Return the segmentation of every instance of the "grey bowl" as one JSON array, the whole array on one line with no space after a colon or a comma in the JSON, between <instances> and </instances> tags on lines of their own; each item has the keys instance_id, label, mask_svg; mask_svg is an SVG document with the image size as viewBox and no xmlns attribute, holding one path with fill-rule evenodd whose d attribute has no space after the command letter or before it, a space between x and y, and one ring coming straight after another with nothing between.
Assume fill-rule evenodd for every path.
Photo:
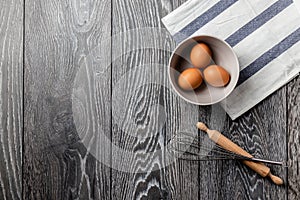
<instances>
[{"instance_id":1,"label":"grey bowl","mask_svg":"<svg viewBox=\"0 0 300 200\"><path fill-rule=\"evenodd\" d=\"M178 45L171 56L169 63L169 67L168 72L170 81L172 86L178 95L185 100L193 104L200 105L209 105L217 103L225 99L234 89L238 81L239 75L239 65L237 57L233 50L227 42L216 37L207 35L201 35L187 39ZM178 77L183 70L187 68L193 67L190 61L190 53L193 46L199 42L203 42L207 44L211 49L213 53L213 57L214 63L221 66L228 71L231 77L229 84L224 87L219 88L213 87L203 81L201 86L195 90L191 91L187 91L180 88L177 82Z\"/></svg>"}]
</instances>

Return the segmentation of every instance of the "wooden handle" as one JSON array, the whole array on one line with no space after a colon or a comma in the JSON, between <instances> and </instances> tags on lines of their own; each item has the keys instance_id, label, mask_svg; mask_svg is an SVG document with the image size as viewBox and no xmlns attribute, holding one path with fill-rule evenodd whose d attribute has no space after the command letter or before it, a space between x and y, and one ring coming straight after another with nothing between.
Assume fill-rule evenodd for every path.
<instances>
[{"instance_id":1,"label":"wooden handle","mask_svg":"<svg viewBox=\"0 0 300 200\"><path fill-rule=\"evenodd\" d=\"M197 126L200 130L201 130L206 132L211 140L225 149L233 152L247 157L252 158L253 156L237 145L230 140L219 132L215 130L211 130L207 128L207 126L203 123L198 121ZM280 178L271 174L270 170L271 169L262 163L249 161L242 161L243 163L259 174L263 177L269 176L274 183L278 185L279 185L283 184L283 180Z\"/></svg>"}]
</instances>

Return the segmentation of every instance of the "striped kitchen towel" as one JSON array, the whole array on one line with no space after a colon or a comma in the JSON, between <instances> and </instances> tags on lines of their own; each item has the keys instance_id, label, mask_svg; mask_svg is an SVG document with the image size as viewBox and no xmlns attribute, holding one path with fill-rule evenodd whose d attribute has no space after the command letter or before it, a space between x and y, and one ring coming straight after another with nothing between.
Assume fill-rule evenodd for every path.
<instances>
[{"instance_id":1,"label":"striped kitchen towel","mask_svg":"<svg viewBox=\"0 0 300 200\"><path fill-rule=\"evenodd\" d=\"M275 91L284 85L297 75L300 71L300 0L190 0L162 19L162 21L177 43L179 43L186 38L201 34L209 34L224 39L232 46L238 57L240 65L240 77L238 85L230 96L220 103L233 120L247 111Z\"/></svg>"}]
</instances>

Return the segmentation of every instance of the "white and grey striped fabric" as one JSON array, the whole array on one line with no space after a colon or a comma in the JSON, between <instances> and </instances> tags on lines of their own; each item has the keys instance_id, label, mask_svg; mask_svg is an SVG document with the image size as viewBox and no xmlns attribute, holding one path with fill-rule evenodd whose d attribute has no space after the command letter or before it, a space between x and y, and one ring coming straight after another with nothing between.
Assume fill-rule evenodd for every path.
<instances>
[{"instance_id":1,"label":"white and grey striped fabric","mask_svg":"<svg viewBox=\"0 0 300 200\"><path fill-rule=\"evenodd\" d=\"M247 111L275 91L284 85L297 75L300 71L300 0L189 0L177 9L162 19L162 21L166 27L173 36L176 42L179 43L186 38L201 34L207 34L216 36L225 40L231 45L239 58L240 68L240 77L237 87L229 97L220 103L233 120Z\"/></svg>"}]
</instances>

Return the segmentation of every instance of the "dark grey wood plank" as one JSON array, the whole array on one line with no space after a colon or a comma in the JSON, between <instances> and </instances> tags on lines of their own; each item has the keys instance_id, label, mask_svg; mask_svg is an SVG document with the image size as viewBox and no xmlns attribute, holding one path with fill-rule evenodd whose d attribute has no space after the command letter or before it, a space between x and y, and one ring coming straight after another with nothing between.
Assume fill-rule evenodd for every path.
<instances>
[{"instance_id":1,"label":"dark grey wood plank","mask_svg":"<svg viewBox=\"0 0 300 200\"><path fill-rule=\"evenodd\" d=\"M110 134L110 119L105 115L95 118L89 109L96 105L108 105L104 108L110 110L109 98L110 90L110 71L103 72L104 80L97 85L93 80L93 76L86 76L85 69L93 69L86 62L91 53L93 49L98 47L100 42L110 37L111 17L111 1L83 1L79 0L71 1L48 0L36 1L26 1L25 17L25 116L23 178L23 199L110 199L110 169L98 161L97 156L87 151L94 147L89 146L87 140L95 142L94 137L84 137L85 131L90 129L88 122L96 123L98 119ZM110 44L104 49L108 52L103 60L98 60L97 66L101 66L102 61L106 64L106 59L110 60ZM79 84L78 76L82 78L82 85ZM91 133L96 135L98 130L93 129ZM96 91L103 95L94 96ZM78 122L84 116L86 121ZM96 90L96 86L101 87ZM82 94L78 95L79 90ZM91 89L85 91L82 89Z\"/></svg>"},{"instance_id":2,"label":"dark grey wood plank","mask_svg":"<svg viewBox=\"0 0 300 200\"><path fill-rule=\"evenodd\" d=\"M23 127L22 123L23 119L23 89L23 12L23 1L19 0L5 1L7 0L0 0L0 15L0 94L0 147L0 199L22 199L22 133Z\"/></svg>"},{"instance_id":3,"label":"dark grey wood plank","mask_svg":"<svg viewBox=\"0 0 300 200\"><path fill-rule=\"evenodd\" d=\"M288 86L287 98L288 104L288 134L287 138L288 146L288 167L289 165L288 172L288 199L295 200L300 198L300 141L300 86L300 78L298 75L298 78L294 79Z\"/></svg>"},{"instance_id":4,"label":"dark grey wood plank","mask_svg":"<svg viewBox=\"0 0 300 200\"><path fill-rule=\"evenodd\" d=\"M161 18L183 2L181 1L157 1L153 0L147 1L140 1L114 0L113 5L113 34L118 35L112 40L113 46L112 64L113 118L113 143L121 149L120 151L112 151L113 164L112 181L112 196L119 199L198 199L198 163L173 161L170 166L163 168L168 161L164 147L172 135L177 131L197 131L195 125L198 120L198 108L181 100L178 96L172 93L167 76L167 66L170 55L175 46L169 34L162 27Z\"/></svg>"},{"instance_id":5,"label":"dark grey wood plank","mask_svg":"<svg viewBox=\"0 0 300 200\"><path fill-rule=\"evenodd\" d=\"M216 114L207 112L206 115L210 118L202 120L207 121L211 128L219 130L226 136L249 152L256 156L281 161L286 159L286 147L285 143L286 131L285 127L286 123L285 89L284 88L279 91L264 101L256 107L235 121L232 121L228 118L223 119L224 114L221 108L207 109ZM286 199L286 185L282 186L277 186L268 179L260 177L259 175L237 161L209 161L200 164L200 199L271 199L275 198ZM278 175L286 181L285 168L271 166L272 173ZM204 108L200 108L200 112L204 112Z\"/></svg>"},{"instance_id":6,"label":"dark grey wood plank","mask_svg":"<svg viewBox=\"0 0 300 200\"><path fill-rule=\"evenodd\" d=\"M273 160L283 161L286 160L286 102L285 98L286 89L284 87L266 99L257 106L232 123L229 119L223 133L246 150L257 157L265 158ZM286 199L286 185L280 186L275 185L270 179L261 177L257 174L239 162L233 161L224 161L220 171L220 177L221 181L220 186L226 185L226 187L220 187L219 194L219 198L232 199ZM284 167L278 167L269 165L273 174L279 176L286 182L286 172Z\"/></svg>"},{"instance_id":7,"label":"dark grey wood plank","mask_svg":"<svg viewBox=\"0 0 300 200\"><path fill-rule=\"evenodd\" d=\"M200 162L199 171L199 193L200 199L222 199L225 195L220 191L223 186L222 183L223 175L224 171L222 169L223 163L227 163L220 161L212 160L210 161L206 161ZM200 106L199 109L199 121L206 123L210 127L214 129L218 130L222 132L228 120L225 111L218 105L214 105L210 106L204 106L206 107ZM199 135L204 135L207 133L200 132Z\"/></svg>"}]
</instances>

